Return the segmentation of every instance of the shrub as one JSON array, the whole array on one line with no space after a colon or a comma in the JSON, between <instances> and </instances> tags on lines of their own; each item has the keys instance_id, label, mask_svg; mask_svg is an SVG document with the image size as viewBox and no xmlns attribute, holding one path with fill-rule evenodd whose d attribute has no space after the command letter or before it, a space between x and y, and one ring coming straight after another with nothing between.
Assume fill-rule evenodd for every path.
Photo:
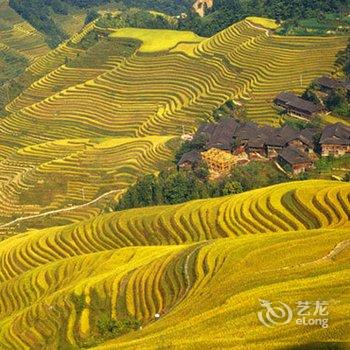
<instances>
[{"instance_id":1,"label":"shrub","mask_svg":"<svg viewBox=\"0 0 350 350\"><path fill-rule=\"evenodd\" d=\"M122 320L111 319L107 314L103 314L97 322L97 327L100 335L108 338L112 338L130 332L130 331L139 329L141 325L141 321L134 318L120 319Z\"/></svg>"}]
</instances>

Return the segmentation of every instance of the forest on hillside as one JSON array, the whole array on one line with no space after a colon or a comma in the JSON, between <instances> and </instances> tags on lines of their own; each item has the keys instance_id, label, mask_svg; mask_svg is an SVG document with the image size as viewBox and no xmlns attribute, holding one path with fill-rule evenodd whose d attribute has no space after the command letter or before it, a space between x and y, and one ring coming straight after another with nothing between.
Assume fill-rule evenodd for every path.
<instances>
[{"instance_id":1,"label":"forest on hillside","mask_svg":"<svg viewBox=\"0 0 350 350\"><path fill-rule=\"evenodd\" d=\"M303 19L315 18L318 20L323 20L327 14L334 14L338 17L343 17L349 13L350 4L350 0L323 0L317 1L317 8L315 5L315 1L309 0L302 1L298 0L250 0L246 1L242 0L214 0L213 8L207 10L207 14L203 19L196 14L192 13L181 23L181 29L189 29L194 31L198 34L204 36L210 36L222 30L232 24L248 16L259 16L273 18L279 21L286 21L291 24Z\"/></svg>"},{"instance_id":2,"label":"forest on hillside","mask_svg":"<svg viewBox=\"0 0 350 350\"><path fill-rule=\"evenodd\" d=\"M75 9L86 9L89 17L89 8L109 3L118 3L121 10L133 7L151 10L155 10L174 15L185 11L191 8L192 0L181 1L181 2L165 0L148 0L144 1L134 0L115 1L111 0L33 0L29 1L25 0L8 0L11 7L34 27L46 35L50 46L54 47L67 38L67 36L61 28L59 24L54 21L53 14L69 15Z\"/></svg>"},{"instance_id":3,"label":"forest on hillside","mask_svg":"<svg viewBox=\"0 0 350 350\"><path fill-rule=\"evenodd\" d=\"M178 15L184 12L188 14L187 18L179 21L178 30L191 30L202 36L210 36L247 16L263 16L291 22L309 18L321 19L328 14L335 14L340 17L349 13L350 0L323 0L317 1L317 9L313 0L295 0L215 0L212 8L207 11L207 15L203 19L191 10L193 1L189 0L180 1L166 0L123 0L119 1L109 0L15 0L10 0L10 6L25 19L37 29L47 35L49 44L53 47L66 38L67 36L53 19L52 14L69 15L71 10L75 8L86 9L108 3L118 3L121 9L134 7L163 12L172 15ZM147 27L147 22L142 25Z\"/></svg>"}]
</instances>

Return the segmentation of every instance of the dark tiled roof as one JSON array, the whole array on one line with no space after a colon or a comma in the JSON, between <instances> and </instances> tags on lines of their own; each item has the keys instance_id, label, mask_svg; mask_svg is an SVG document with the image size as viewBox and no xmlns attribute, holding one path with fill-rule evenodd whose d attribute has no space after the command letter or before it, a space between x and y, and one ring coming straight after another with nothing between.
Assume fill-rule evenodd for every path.
<instances>
[{"instance_id":1,"label":"dark tiled roof","mask_svg":"<svg viewBox=\"0 0 350 350\"><path fill-rule=\"evenodd\" d=\"M305 144L311 147L315 146L314 145L314 139L315 135L319 132L315 129L311 128L306 128L306 129L301 130L297 138L303 142Z\"/></svg>"},{"instance_id":2,"label":"dark tiled roof","mask_svg":"<svg viewBox=\"0 0 350 350\"><path fill-rule=\"evenodd\" d=\"M255 129L248 141L247 146L250 148L261 148L265 146L266 143L267 145L269 138L270 140L275 131L275 128L268 126L262 126L264 127L259 127L257 130Z\"/></svg>"},{"instance_id":3,"label":"dark tiled roof","mask_svg":"<svg viewBox=\"0 0 350 350\"><path fill-rule=\"evenodd\" d=\"M299 98L298 100L291 103L289 103L289 106L298 110L313 114L314 113L320 112L322 109L322 107L313 103L314 102L307 101L303 99Z\"/></svg>"},{"instance_id":4,"label":"dark tiled roof","mask_svg":"<svg viewBox=\"0 0 350 350\"><path fill-rule=\"evenodd\" d=\"M235 132L239 125L237 121L231 118L226 118L219 123L215 124L215 127L209 136L209 141L206 148L216 148L226 150L231 150L233 145L233 136Z\"/></svg>"},{"instance_id":5,"label":"dark tiled roof","mask_svg":"<svg viewBox=\"0 0 350 350\"><path fill-rule=\"evenodd\" d=\"M312 114L321 111L322 108L312 102L303 99L293 93L287 92L282 92L275 98L275 102L281 101L284 104L294 109Z\"/></svg>"},{"instance_id":6,"label":"dark tiled roof","mask_svg":"<svg viewBox=\"0 0 350 350\"><path fill-rule=\"evenodd\" d=\"M280 128L274 128L270 126L264 126L260 127L256 124L251 122L240 122L231 118L227 118L218 123L214 123L203 125L198 129L197 135L205 135L207 138L206 149L215 148L231 151L233 146L233 139L236 138L240 141L247 141L248 148L261 148L265 146L284 148L290 141L299 140L309 147L314 147L314 137L319 131L313 128L308 128L298 131L287 125ZM350 127L337 123L326 127L323 131L321 139L321 143L339 144L350 144ZM179 164L187 160L186 158L180 160ZM192 161L192 158L190 157L188 161Z\"/></svg>"},{"instance_id":7,"label":"dark tiled roof","mask_svg":"<svg viewBox=\"0 0 350 350\"><path fill-rule=\"evenodd\" d=\"M286 125L281 128L280 135L288 142L294 138L298 135L298 131L287 125Z\"/></svg>"},{"instance_id":8,"label":"dark tiled roof","mask_svg":"<svg viewBox=\"0 0 350 350\"><path fill-rule=\"evenodd\" d=\"M310 163L312 162L306 153L297 148L292 146L289 146L285 148L280 152L279 157L283 159L288 163L292 165L303 163Z\"/></svg>"},{"instance_id":9,"label":"dark tiled roof","mask_svg":"<svg viewBox=\"0 0 350 350\"><path fill-rule=\"evenodd\" d=\"M270 131L267 136L266 140L266 144L269 146L283 147L284 146L290 141L294 139L298 136L298 132L294 129L286 125L281 128L276 128Z\"/></svg>"},{"instance_id":10,"label":"dark tiled roof","mask_svg":"<svg viewBox=\"0 0 350 350\"><path fill-rule=\"evenodd\" d=\"M263 137L258 136L258 137L249 140L247 146L250 148L263 148L265 145L265 138Z\"/></svg>"},{"instance_id":11,"label":"dark tiled roof","mask_svg":"<svg viewBox=\"0 0 350 350\"><path fill-rule=\"evenodd\" d=\"M322 76L322 77L316 79L315 82L317 84L323 87L325 87L329 89L333 89L344 88L348 90L350 90L350 81L338 80L331 77L326 76Z\"/></svg>"},{"instance_id":12,"label":"dark tiled roof","mask_svg":"<svg viewBox=\"0 0 350 350\"><path fill-rule=\"evenodd\" d=\"M333 78L327 76L323 76L318 78L315 80L315 83L324 87L331 89L335 89L339 87L340 87L340 85L339 81Z\"/></svg>"},{"instance_id":13,"label":"dark tiled roof","mask_svg":"<svg viewBox=\"0 0 350 350\"><path fill-rule=\"evenodd\" d=\"M283 101L281 102L288 103L290 101L292 101L298 98L298 96L293 93L289 92L282 92L278 94L275 99L276 100Z\"/></svg>"},{"instance_id":14,"label":"dark tiled roof","mask_svg":"<svg viewBox=\"0 0 350 350\"><path fill-rule=\"evenodd\" d=\"M319 132L315 129L311 128L307 128L295 133L297 134L288 141L289 142L294 140L298 140L300 141L304 144L310 147L314 147L314 139L315 135Z\"/></svg>"},{"instance_id":15,"label":"dark tiled roof","mask_svg":"<svg viewBox=\"0 0 350 350\"><path fill-rule=\"evenodd\" d=\"M177 164L179 166L187 162L194 164L199 163L202 159L201 154L199 151L193 150L183 154L180 160Z\"/></svg>"},{"instance_id":16,"label":"dark tiled roof","mask_svg":"<svg viewBox=\"0 0 350 350\"><path fill-rule=\"evenodd\" d=\"M211 135L215 128L215 124L211 123L207 124L201 124L197 131L197 134L202 134Z\"/></svg>"},{"instance_id":17,"label":"dark tiled roof","mask_svg":"<svg viewBox=\"0 0 350 350\"><path fill-rule=\"evenodd\" d=\"M237 127L233 136L241 140L247 140L251 139L256 138L259 133L259 128L257 124L250 122L247 122L240 124L238 128Z\"/></svg>"},{"instance_id":18,"label":"dark tiled roof","mask_svg":"<svg viewBox=\"0 0 350 350\"><path fill-rule=\"evenodd\" d=\"M345 125L341 123L335 123L337 124L328 125L324 128L321 136L320 143L323 144L350 145L350 127Z\"/></svg>"}]
</instances>

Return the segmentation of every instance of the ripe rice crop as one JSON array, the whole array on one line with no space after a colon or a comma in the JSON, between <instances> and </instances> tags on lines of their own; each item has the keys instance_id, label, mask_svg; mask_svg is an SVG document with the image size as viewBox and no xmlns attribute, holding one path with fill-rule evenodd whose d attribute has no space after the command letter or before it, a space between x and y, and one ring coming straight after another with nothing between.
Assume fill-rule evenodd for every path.
<instances>
[{"instance_id":1,"label":"ripe rice crop","mask_svg":"<svg viewBox=\"0 0 350 350\"><path fill-rule=\"evenodd\" d=\"M347 282L349 256L347 247L350 238L349 213L350 185L326 181L306 181L278 185L241 194L214 199L195 201L179 205L130 210L98 216L94 219L61 227L32 231L4 240L0 246L0 342L7 348L24 348L80 346L94 339L101 349L126 348L154 349L156 343L181 349L196 348L204 343L214 348L223 345L243 349L249 340L252 349L267 348L272 349L304 343L306 339L320 339L326 342L335 340L333 334L339 334L338 341L346 341L346 316L350 310L344 292ZM318 328L302 329L292 324L271 328L262 326L256 316L259 309L259 298L273 300L283 297L283 302L292 304L297 300L311 300L316 295L323 300L338 300L329 306L331 320L329 332L319 332ZM132 317L141 321L144 327L106 343L100 337L97 324L102 317L120 320ZM308 211L301 212L297 203L308 203ZM154 317L157 312L161 315L157 322Z\"/></svg>"}]
</instances>

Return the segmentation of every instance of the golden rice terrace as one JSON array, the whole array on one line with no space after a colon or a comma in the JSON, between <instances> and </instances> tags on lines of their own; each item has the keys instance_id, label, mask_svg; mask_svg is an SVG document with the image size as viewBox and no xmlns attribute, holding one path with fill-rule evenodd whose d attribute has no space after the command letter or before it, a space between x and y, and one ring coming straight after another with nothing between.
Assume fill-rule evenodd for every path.
<instances>
[{"instance_id":1,"label":"golden rice terrace","mask_svg":"<svg viewBox=\"0 0 350 350\"><path fill-rule=\"evenodd\" d=\"M155 174L170 166L180 135L195 130L199 122L208 120L217 109L230 99L245 107L248 118L260 124L280 125L281 119L271 101L284 89L300 93L317 77L332 72L337 53L347 46L346 36L285 37L274 34L274 21L252 17L234 24L211 38L203 38L191 32L132 28L108 29L98 27L95 20L51 51L41 34L10 9L7 1L0 1L0 25L0 52L10 51L26 58L29 67L18 78L23 88L16 98L10 100L5 87L0 88L0 103L6 101L0 120L0 350L136 349L146 350L181 349L287 350L306 345L313 348L315 341L326 344L349 342L350 185L346 182L318 180L294 181L218 198L190 201L183 204L112 211L120 196L144 174ZM282 302L295 312L295 302L308 301L327 301L329 316L324 328L318 325L300 326L292 318L265 327L259 319L263 307L270 307L269 301ZM85 45L90 36L96 34L98 39L93 45Z\"/></svg>"}]
</instances>

